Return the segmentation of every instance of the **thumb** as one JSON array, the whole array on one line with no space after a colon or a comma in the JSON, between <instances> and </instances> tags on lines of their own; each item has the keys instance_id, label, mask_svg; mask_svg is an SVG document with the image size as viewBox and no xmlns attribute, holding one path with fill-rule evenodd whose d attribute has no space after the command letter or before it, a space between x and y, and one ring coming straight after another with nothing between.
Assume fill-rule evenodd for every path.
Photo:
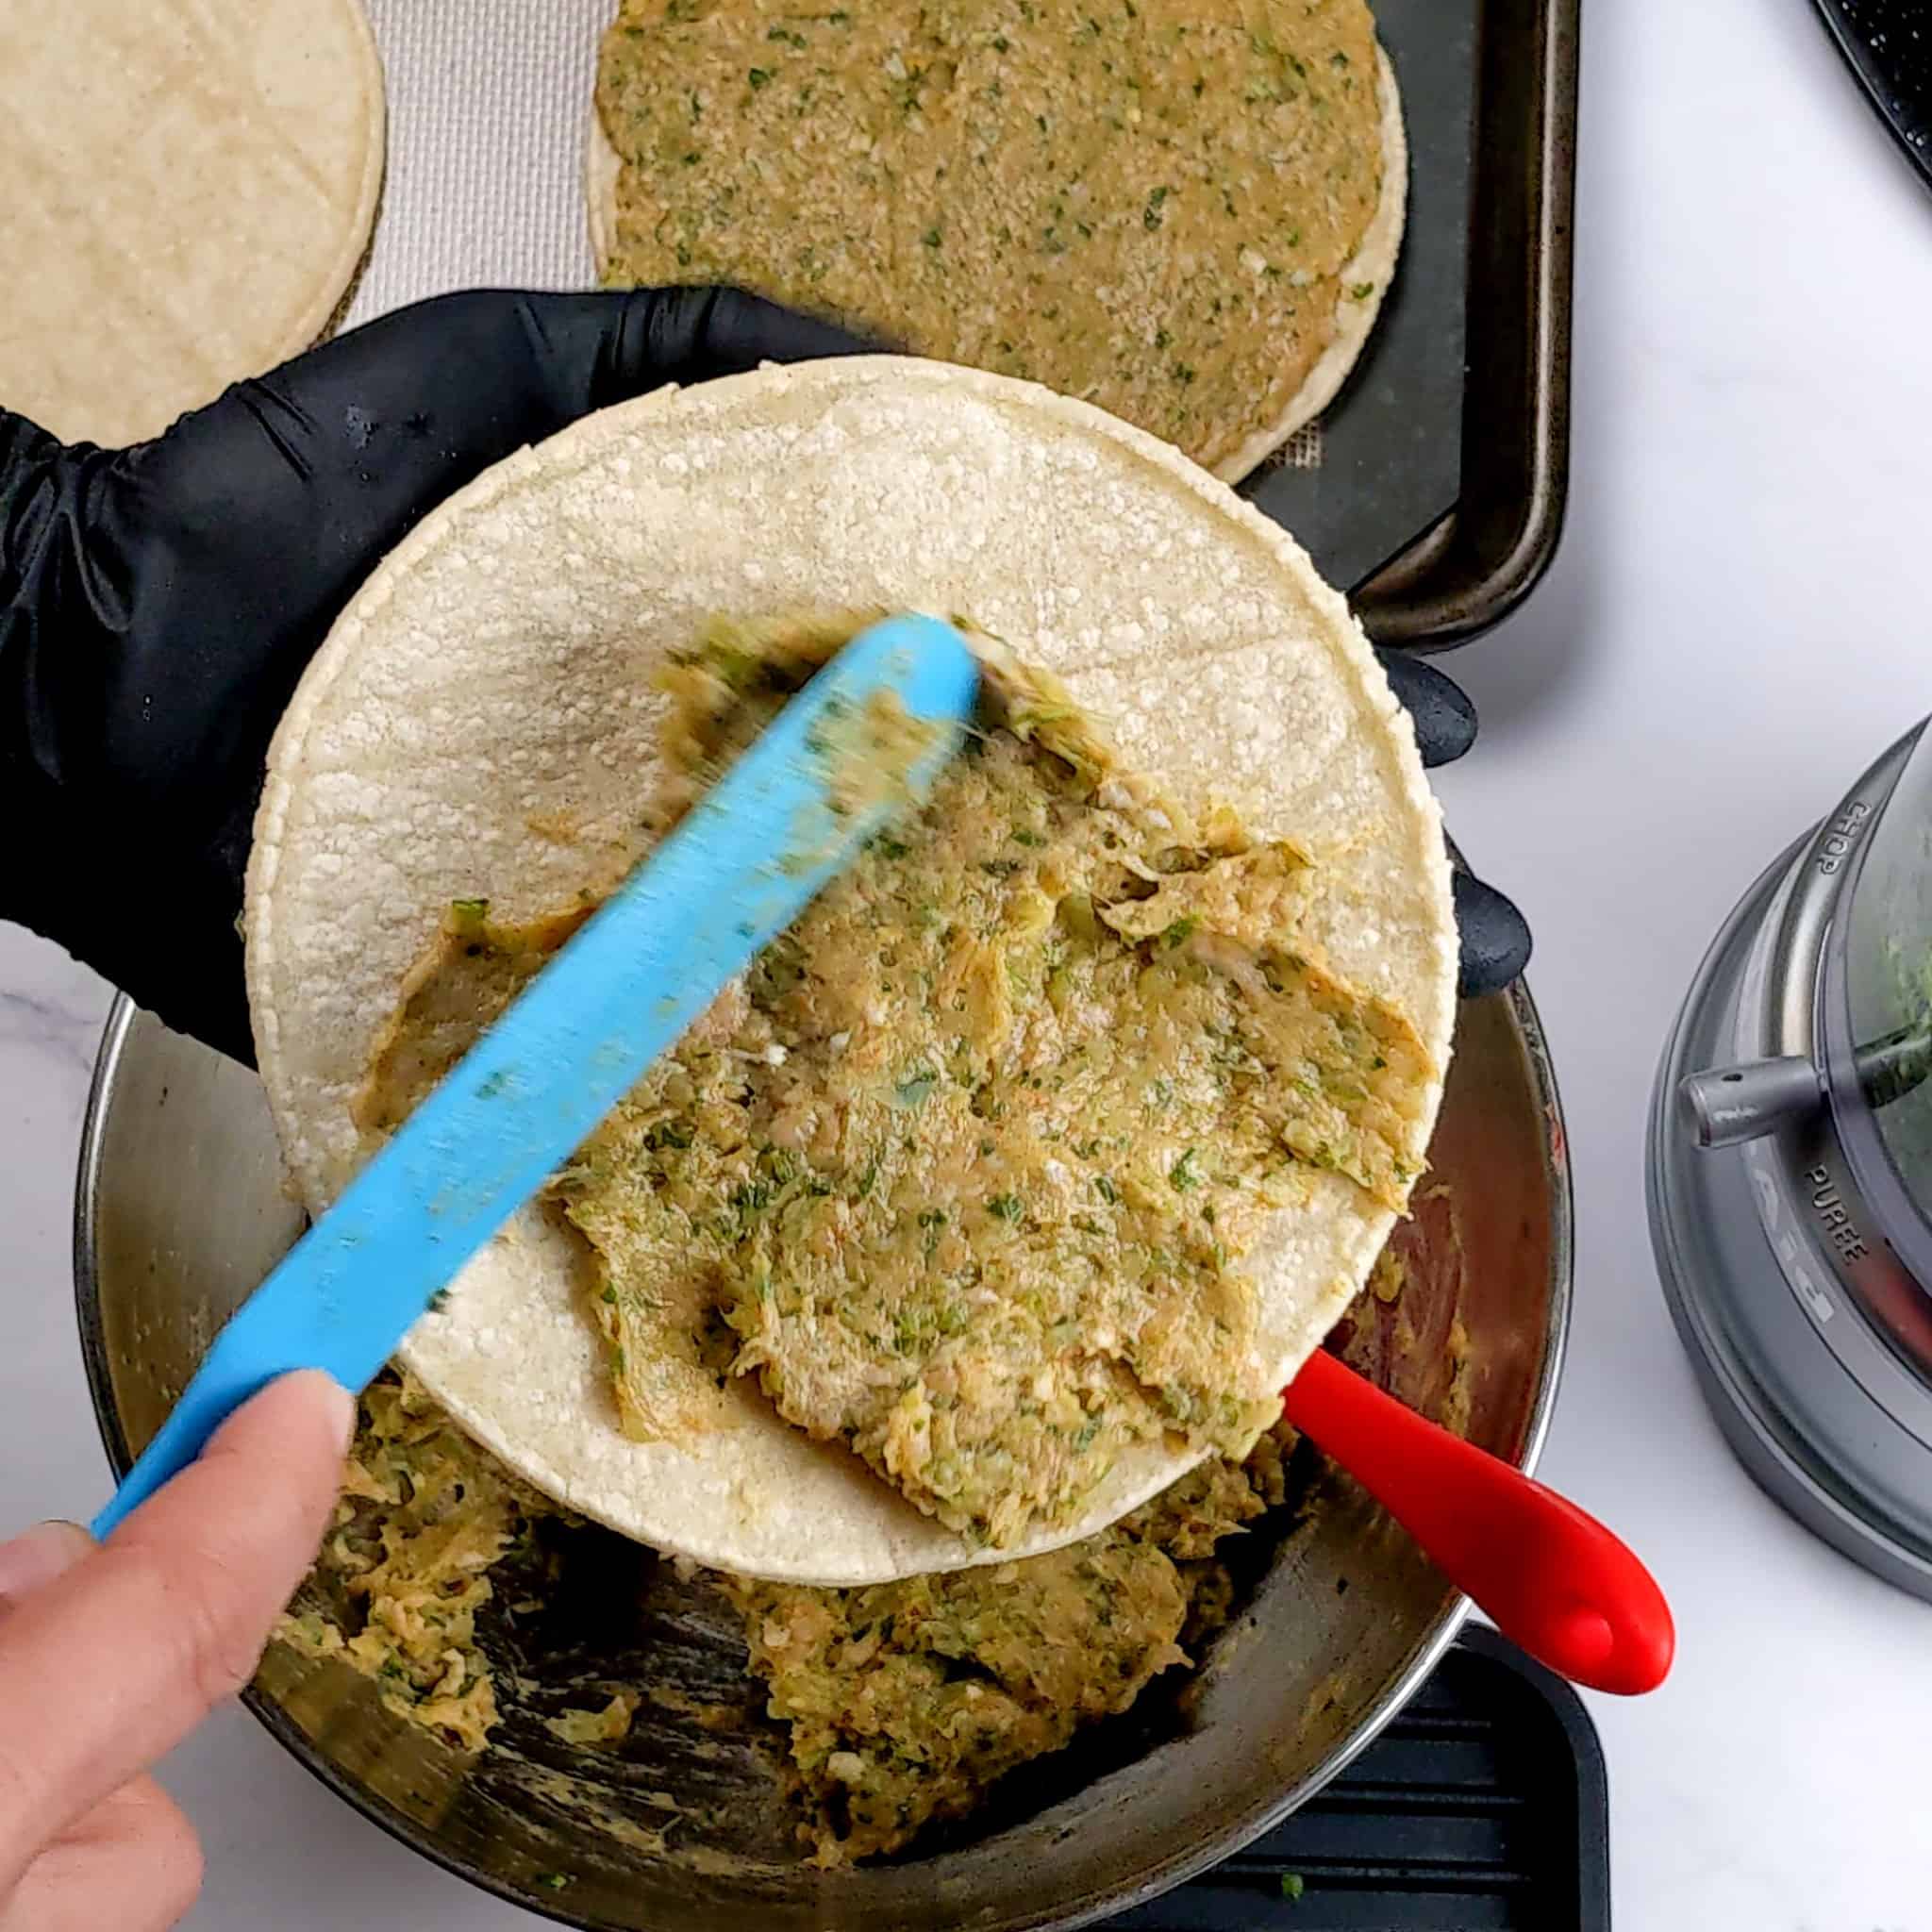
<instances>
[{"instance_id":1,"label":"thumb","mask_svg":"<svg viewBox=\"0 0 1932 1932\"><path fill-rule=\"evenodd\" d=\"M58 1520L44 1523L0 1545L0 1612L58 1578L92 1553L93 1545L86 1531L77 1524Z\"/></svg>"},{"instance_id":2,"label":"thumb","mask_svg":"<svg viewBox=\"0 0 1932 1932\"><path fill-rule=\"evenodd\" d=\"M312 1558L336 1497L354 1411L353 1399L328 1377L312 1372L282 1378L244 1406L217 1434L199 1461L170 1483L101 1546L11 1607L0 1632L0 1897L47 1840L168 1751L217 1704L249 1681L272 1624Z\"/></svg>"}]
</instances>

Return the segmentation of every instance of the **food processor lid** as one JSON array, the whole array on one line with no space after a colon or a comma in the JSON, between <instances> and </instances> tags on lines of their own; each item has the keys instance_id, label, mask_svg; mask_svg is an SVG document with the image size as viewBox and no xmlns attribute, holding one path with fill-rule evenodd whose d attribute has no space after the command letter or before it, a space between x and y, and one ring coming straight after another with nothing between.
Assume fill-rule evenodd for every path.
<instances>
[{"instance_id":1,"label":"food processor lid","mask_svg":"<svg viewBox=\"0 0 1932 1932\"><path fill-rule=\"evenodd\" d=\"M1922 1285L1932 1285L1932 733L1922 724L1889 794L1874 808L1853 800L1840 832L1845 850L1823 855L1821 864L1836 858L1847 871L1822 959L1817 1043L1836 1127L1857 1182L1899 1258ZM1870 810L1869 825L1854 815Z\"/></svg>"}]
</instances>

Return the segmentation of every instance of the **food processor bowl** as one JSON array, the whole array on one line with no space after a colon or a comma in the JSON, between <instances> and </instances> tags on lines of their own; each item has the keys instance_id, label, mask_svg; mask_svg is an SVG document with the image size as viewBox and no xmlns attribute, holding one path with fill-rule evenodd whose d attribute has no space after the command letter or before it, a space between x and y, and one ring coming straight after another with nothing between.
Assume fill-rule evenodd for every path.
<instances>
[{"instance_id":1,"label":"food processor bowl","mask_svg":"<svg viewBox=\"0 0 1932 1932\"><path fill-rule=\"evenodd\" d=\"M1703 963L1664 1052L1651 1105L1647 1176L1653 1243L1672 1313L1721 1427L1748 1469L1793 1515L1874 1573L1932 1599L1932 734L1919 726L1890 747L1823 822L1775 860L1737 907Z\"/></svg>"}]
</instances>

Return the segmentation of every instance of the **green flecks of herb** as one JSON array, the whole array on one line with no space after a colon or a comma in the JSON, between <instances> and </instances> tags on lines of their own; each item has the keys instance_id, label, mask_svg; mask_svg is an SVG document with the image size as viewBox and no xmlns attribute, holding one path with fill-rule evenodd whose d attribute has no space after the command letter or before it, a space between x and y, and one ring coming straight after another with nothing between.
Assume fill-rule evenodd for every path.
<instances>
[{"instance_id":1,"label":"green flecks of herb","mask_svg":"<svg viewBox=\"0 0 1932 1932\"><path fill-rule=\"evenodd\" d=\"M942 244L941 230L936 225L926 229L922 238L924 245L929 249L938 250Z\"/></svg>"},{"instance_id":2,"label":"green flecks of herb","mask_svg":"<svg viewBox=\"0 0 1932 1932\"><path fill-rule=\"evenodd\" d=\"M911 848L904 841L888 834L880 834L873 841L873 847L884 859L894 860L904 858Z\"/></svg>"},{"instance_id":3,"label":"green flecks of herb","mask_svg":"<svg viewBox=\"0 0 1932 1932\"><path fill-rule=\"evenodd\" d=\"M1201 1179L1197 1165L1197 1150L1191 1147L1174 1162L1169 1173L1170 1185L1177 1191L1188 1191L1199 1186Z\"/></svg>"},{"instance_id":4,"label":"green flecks of herb","mask_svg":"<svg viewBox=\"0 0 1932 1932\"><path fill-rule=\"evenodd\" d=\"M858 1179L856 1190L856 1198L864 1199L870 1195L876 1182L878 1172L878 1162L874 1160L870 1162Z\"/></svg>"},{"instance_id":5,"label":"green flecks of herb","mask_svg":"<svg viewBox=\"0 0 1932 1932\"><path fill-rule=\"evenodd\" d=\"M1117 1205L1120 1197L1118 1190L1112 1179L1108 1174L1099 1174L1093 1177L1093 1188L1102 1199L1109 1205Z\"/></svg>"},{"instance_id":6,"label":"green flecks of herb","mask_svg":"<svg viewBox=\"0 0 1932 1932\"><path fill-rule=\"evenodd\" d=\"M1175 1387L1162 1389L1159 1397L1160 1404L1175 1420L1184 1424L1194 1422L1202 1411L1203 1404L1193 1391Z\"/></svg>"},{"instance_id":7,"label":"green flecks of herb","mask_svg":"<svg viewBox=\"0 0 1932 1932\"><path fill-rule=\"evenodd\" d=\"M1358 302L1365 300L1374 293L1375 285L1372 282L1361 282L1353 286L1350 291L1351 299Z\"/></svg>"},{"instance_id":8,"label":"green flecks of herb","mask_svg":"<svg viewBox=\"0 0 1932 1932\"><path fill-rule=\"evenodd\" d=\"M1205 78L1197 77L1192 84L1192 92L1197 98L1204 94L1206 87Z\"/></svg>"},{"instance_id":9,"label":"green flecks of herb","mask_svg":"<svg viewBox=\"0 0 1932 1932\"><path fill-rule=\"evenodd\" d=\"M1195 380L1196 371L1192 366L1183 363L1174 363L1172 372L1176 380L1183 385L1190 385Z\"/></svg>"},{"instance_id":10,"label":"green flecks of herb","mask_svg":"<svg viewBox=\"0 0 1932 1932\"><path fill-rule=\"evenodd\" d=\"M1024 1201L1016 1194L1008 1192L990 1197L986 1204L989 1213L1009 1224L1016 1224L1024 1217Z\"/></svg>"},{"instance_id":11,"label":"green flecks of herb","mask_svg":"<svg viewBox=\"0 0 1932 1932\"><path fill-rule=\"evenodd\" d=\"M728 1205L742 1219L747 1220L760 1213L770 1205L774 1191L770 1183L760 1178L739 1184L728 1198Z\"/></svg>"},{"instance_id":12,"label":"green flecks of herb","mask_svg":"<svg viewBox=\"0 0 1932 1932\"><path fill-rule=\"evenodd\" d=\"M1027 848L1041 848L1047 842L1043 836L1027 828L1020 827L1013 830L1010 835L1012 841Z\"/></svg>"},{"instance_id":13,"label":"green flecks of herb","mask_svg":"<svg viewBox=\"0 0 1932 1932\"><path fill-rule=\"evenodd\" d=\"M1041 134L1048 133L1048 120L1044 114L1036 114L1036 122Z\"/></svg>"},{"instance_id":14,"label":"green flecks of herb","mask_svg":"<svg viewBox=\"0 0 1932 1932\"><path fill-rule=\"evenodd\" d=\"M537 1882L548 1889L559 1891L567 1888L573 1881L571 1875L560 1872L551 1872L539 1874Z\"/></svg>"},{"instance_id":15,"label":"green flecks of herb","mask_svg":"<svg viewBox=\"0 0 1932 1932\"><path fill-rule=\"evenodd\" d=\"M1198 918L1191 914L1176 919L1162 930L1158 937L1158 944L1164 950L1172 950L1183 945L1198 926Z\"/></svg>"},{"instance_id":16,"label":"green flecks of herb","mask_svg":"<svg viewBox=\"0 0 1932 1932\"><path fill-rule=\"evenodd\" d=\"M1157 186L1150 193L1142 216L1143 227L1150 231L1158 229L1163 223L1162 206L1173 191L1167 186Z\"/></svg>"},{"instance_id":17,"label":"green flecks of herb","mask_svg":"<svg viewBox=\"0 0 1932 1932\"><path fill-rule=\"evenodd\" d=\"M681 158L681 164L688 167L696 165L700 158L696 151L688 151Z\"/></svg>"},{"instance_id":18,"label":"green flecks of herb","mask_svg":"<svg viewBox=\"0 0 1932 1932\"><path fill-rule=\"evenodd\" d=\"M769 84L774 75L769 70L755 67L748 70L747 80L750 87L755 91L760 90Z\"/></svg>"},{"instance_id":19,"label":"green flecks of herb","mask_svg":"<svg viewBox=\"0 0 1932 1932\"><path fill-rule=\"evenodd\" d=\"M808 44L805 36L794 29L780 25L771 27L766 37L768 42L782 42L803 50Z\"/></svg>"},{"instance_id":20,"label":"green flecks of herb","mask_svg":"<svg viewBox=\"0 0 1932 1932\"><path fill-rule=\"evenodd\" d=\"M931 1070L921 1069L900 1079L895 1086L895 1104L902 1108L918 1108L929 1097L938 1082L939 1075Z\"/></svg>"},{"instance_id":21,"label":"green flecks of herb","mask_svg":"<svg viewBox=\"0 0 1932 1932\"><path fill-rule=\"evenodd\" d=\"M476 898L458 898L450 902L451 912L458 923L465 925L479 924L486 918L491 902L488 897Z\"/></svg>"},{"instance_id":22,"label":"green flecks of herb","mask_svg":"<svg viewBox=\"0 0 1932 1932\"><path fill-rule=\"evenodd\" d=\"M694 125L702 120L703 108L701 97L696 92L691 92L689 96L690 118Z\"/></svg>"},{"instance_id":23,"label":"green flecks of herb","mask_svg":"<svg viewBox=\"0 0 1932 1932\"><path fill-rule=\"evenodd\" d=\"M830 12L826 17L828 24L837 26L843 26L850 23L850 13L843 9L837 9Z\"/></svg>"},{"instance_id":24,"label":"green flecks of herb","mask_svg":"<svg viewBox=\"0 0 1932 1932\"><path fill-rule=\"evenodd\" d=\"M1172 1083L1163 1076L1158 1076L1148 1084L1146 1106L1151 1109L1164 1108L1171 1103L1173 1096Z\"/></svg>"},{"instance_id":25,"label":"green flecks of herb","mask_svg":"<svg viewBox=\"0 0 1932 1932\"><path fill-rule=\"evenodd\" d=\"M948 1218L944 1210L934 1208L921 1211L917 1218L917 1224L923 1228L929 1228L944 1225Z\"/></svg>"},{"instance_id":26,"label":"green flecks of herb","mask_svg":"<svg viewBox=\"0 0 1932 1932\"><path fill-rule=\"evenodd\" d=\"M1281 1898L1291 1902L1300 1901L1305 1892L1305 1882L1298 1873L1285 1872L1280 1874L1279 1886Z\"/></svg>"},{"instance_id":27,"label":"green flecks of herb","mask_svg":"<svg viewBox=\"0 0 1932 1932\"><path fill-rule=\"evenodd\" d=\"M441 1288L433 1293L428 1303L428 1307L431 1311L440 1312L446 1307L450 1292L449 1288Z\"/></svg>"},{"instance_id":28,"label":"green flecks of herb","mask_svg":"<svg viewBox=\"0 0 1932 1932\"><path fill-rule=\"evenodd\" d=\"M992 38L991 44L994 51L1000 54L1004 54L1009 51L1009 41L1005 35L996 35Z\"/></svg>"},{"instance_id":29,"label":"green flecks of herb","mask_svg":"<svg viewBox=\"0 0 1932 1932\"><path fill-rule=\"evenodd\" d=\"M618 1294L613 1285L608 1285L601 1291L600 1299L606 1305L615 1305L618 1300Z\"/></svg>"},{"instance_id":30,"label":"green flecks of herb","mask_svg":"<svg viewBox=\"0 0 1932 1932\"><path fill-rule=\"evenodd\" d=\"M620 1377L625 1374L626 1361L625 1350L620 1346L614 1346L610 1351L609 1357L610 1368L612 1374Z\"/></svg>"},{"instance_id":31,"label":"green flecks of herb","mask_svg":"<svg viewBox=\"0 0 1932 1932\"><path fill-rule=\"evenodd\" d=\"M1154 345L1157 351L1163 351L1171 345L1173 339L1170 331L1163 327L1158 327L1156 332Z\"/></svg>"}]
</instances>

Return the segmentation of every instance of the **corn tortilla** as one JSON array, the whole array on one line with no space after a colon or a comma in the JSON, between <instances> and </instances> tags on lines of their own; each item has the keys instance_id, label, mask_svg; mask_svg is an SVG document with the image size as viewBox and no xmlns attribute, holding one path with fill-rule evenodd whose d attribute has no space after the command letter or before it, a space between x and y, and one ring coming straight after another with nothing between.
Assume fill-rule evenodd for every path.
<instances>
[{"instance_id":1,"label":"corn tortilla","mask_svg":"<svg viewBox=\"0 0 1932 1932\"><path fill-rule=\"evenodd\" d=\"M60 0L56 8L18 7L0 26L0 165L11 188L0 208L0 251L14 267L0 340L0 401L64 439L121 445L158 434L178 415L311 344L330 322L368 248L384 170L383 73L359 0Z\"/></svg>"},{"instance_id":2,"label":"corn tortilla","mask_svg":"<svg viewBox=\"0 0 1932 1932\"><path fill-rule=\"evenodd\" d=\"M403 979L453 900L487 891L503 918L535 919L641 855L636 806L662 715L653 670L720 611L749 618L823 607L964 612L1059 676L1133 765L1178 791L1224 797L1257 837L1293 837L1323 870L1304 930L1339 974L1403 1008L1441 1073L1448 1058L1457 947L1441 826L1407 723L1345 607L1285 534L1165 445L1091 408L1008 378L895 358L862 358L754 374L618 406L492 469L419 526L344 614L303 681L273 747L247 889L248 972L259 1064L296 1186L318 1210L341 1188L358 1154L352 1105ZM742 1574L845 1586L1029 1553L1074 1541L1148 1498L1199 1458L1148 1443L1123 1458L1082 1517L1008 1552L985 1551L918 1513L847 1454L789 1429L741 1380L724 1392L718 1427L689 1445L630 1441L617 1427L568 1237L527 1213L481 1254L404 1347L404 1361L483 1444L569 1507L646 1542ZM1394 1217L1348 1181L1320 1174L1303 1207L1277 1216L1251 1258L1264 1305L1263 1347L1285 1381L1365 1278Z\"/></svg>"}]
</instances>

